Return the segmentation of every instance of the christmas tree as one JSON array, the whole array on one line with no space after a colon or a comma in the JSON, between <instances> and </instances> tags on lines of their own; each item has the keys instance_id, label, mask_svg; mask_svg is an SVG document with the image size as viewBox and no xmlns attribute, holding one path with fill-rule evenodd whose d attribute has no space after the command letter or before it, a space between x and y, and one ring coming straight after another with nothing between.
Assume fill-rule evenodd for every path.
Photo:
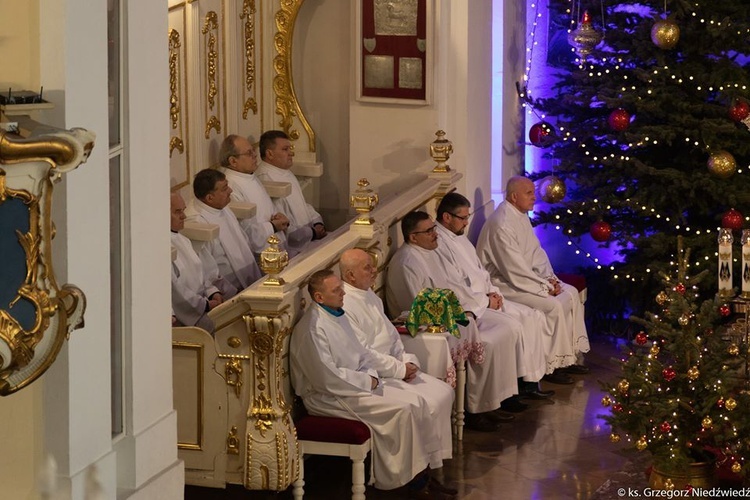
<instances>
[{"instance_id":1,"label":"christmas tree","mask_svg":"<svg viewBox=\"0 0 750 500\"><path fill-rule=\"evenodd\" d=\"M747 391L747 345L745 335L726 326L731 312L727 304L711 299L698 303L698 285L706 270L691 279L686 272L690 251L683 251L681 239L678 245L678 271L676 276L663 275L664 289L655 296L661 310L636 320L645 329L637 334L622 361L622 378L614 383L603 385L608 394L601 401L612 412L602 416L612 427L611 440L617 442L624 435L637 450L652 452L655 466L666 472L682 472L689 463L708 460L717 454L732 472L747 471L750 458L747 437L750 430L750 395Z\"/></svg>"},{"instance_id":2,"label":"christmas tree","mask_svg":"<svg viewBox=\"0 0 750 500\"><path fill-rule=\"evenodd\" d=\"M659 273L667 271L674 235L682 235L695 256L691 269L696 274L702 269L715 269L718 228L723 225L735 229L735 241L750 209L750 104L750 50L750 0L697 1L693 0L580 0L548 0L550 32L569 33L572 46L554 63L555 80L542 99L528 93L526 85L519 86L521 96L540 122L531 129L530 142L544 150L546 162L532 177L541 180L542 198L550 205L538 205L537 223L558 225L574 241L591 236L597 243L590 243L594 254L598 245L617 249L615 260L601 271L587 273L591 281L606 279L606 301L598 305L642 311L660 286ZM703 291L716 290L715 272L700 284ZM568 193L560 201L563 184Z\"/></svg>"}]
</instances>

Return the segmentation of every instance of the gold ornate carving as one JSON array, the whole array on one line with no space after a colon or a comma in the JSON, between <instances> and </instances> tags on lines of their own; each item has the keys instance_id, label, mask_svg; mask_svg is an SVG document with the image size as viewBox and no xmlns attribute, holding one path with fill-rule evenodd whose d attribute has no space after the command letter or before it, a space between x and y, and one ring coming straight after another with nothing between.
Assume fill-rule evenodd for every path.
<instances>
[{"instance_id":1,"label":"gold ornate carving","mask_svg":"<svg viewBox=\"0 0 750 500\"><path fill-rule=\"evenodd\" d=\"M29 139L11 138L10 134L2 133L0 136L0 163L12 163L23 161L46 160L58 165L69 163L75 159L76 155L76 150L73 144L60 138L49 136L43 140L35 139ZM93 147L93 143L86 145L86 158Z\"/></svg>"},{"instance_id":2,"label":"gold ornate carving","mask_svg":"<svg viewBox=\"0 0 750 500\"><path fill-rule=\"evenodd\" d=\"M243 383L242 379L243 369L241 360L235 358L226 362L225 367L225 378L227 386L232 386L237 397L240 398Z\"/></svg>"},{"instance_id":3,"label":"gold ornate carving","mask_svg":"<svg viewBox=\"0 0 750 500\"><path fill-rule=\"evenodd\" d=\"M242 345L240 337L232 336L227 339L227 345L232 348L238 348Z\"/></svg>"},{"instance_id":4,"label":"gold ornate carving","mask_svg":"<svg viewBox=\"0 0 750 500\"><path fill-rule=\"evenodd\" d=\"M244 19L243 33L244 37L245 57L245 89L248 93L250 97L247 98L243 107L243 119L247 119L249 110L252 110L257 116L257 103L255 97L255 70L256 66L255 55L255 17L256 11L255 0L244 0L240 19Z\"/></svg>"},{"instance_id":5,"label":"gold ornate carving","mask_svg":"<svg viewBox=\"0 0 750 500\"><path fill-rule=\"evenodd\" d=\"M183 141L179 137L175 136L170 139L169 154L170 158L171 158L173 150L177 149L180 154L184 153L184 145Z\"/></svg>"},{"instance_id":6,"label":"gold ornate carving","mask_svg":"<svg viewBox=\"0 0 750 500\"><path fill-rule=\"evenodd\" d=\"M205 133L205 138L209 140L211 129L215 129L217 134L221 133L221 124L219 119L213 114L209 119L206 124Z\"/></svg>"},{"instance_id":7,"label":"gold ornate carving","mask_svg":"<svg viewBox=\"0 0 750 500\"><path fill-rule=\"evenodd\" d=\"M177 30L170 28L168 36L169 44L169 61L170 83L170 114L172 129L176 129L179 123L180 109L179 81L180 55L179 49L181 46L180 35ZM170 155L173 148L170 143Z\"/></svg>"},{"instance_id":8,"label":"gold ornate carving","mask_svg":"<svg viewBox=\"0 0 750 500\"><path fill-rule=\"evenodd\" d=\"M356 210L359 215L355 222L358 225L372 225L374 221L369 215L372 210L379 204L379 196L369 188L370 183L366 178L362 178L357 182L358 188L350 197L350 206Z\"/></svg>"},{"instance_id":9,"label":"gold ornate carving","mask_svg":"<svg viewBox=\"0 0 750 500\"><path fill-rule=\"evenodd\" d=\"M227 454L232 455L239 455L239 439L237 436L238 427L233 425L227 437Z\"/></svg>"},{"instance_id":10,"label":"gold ornate carving","mask_svg":"<svg viewBox=\"0 0 750 500\"><path fill-rule=\"evenodd\" d=\"M209 11L206 15L201 33L206 36L205 41L206 66L207 86L207 100L209 109L213 111L215 104L215 98L218 93L217 76L218 65L217 36L219 26L218 23L218 14L214 11Z\"/></svg>"},{"instance_id":11,"label":"gold ornate carving","mask_svg":"<svg viewBox=\"0 0 750 500\"><path fill-rule=\"evenodd\" d=\"M260 267L263 272L269 276L264 280L264 285L275 286L280 286L284 284L284 280L277 275L282 272L288 263L288 255L287 251L280 249L278 245L280 241L273 233L267 240L270 246L262 251L260 257Z\"/></svg>"},{"instance_id":12,"label":"gold ornate carving","mask_svg":"<svg viewBox=\"0 0 750 500\"><path fill-rule=\"evenodd\" d=\"M280 116L279 124L292 140L297 140L300 136L299 130L293 129L293 117L298 117L308 135L309 141L308 145L311 152L315 152L315 133L306 118L301 108L294 89L292 73L292 53L294 25L300 8L304 0L280 0L280 9L276 12L275 17L277 32L274 37L274 44L277 54L273 62L274 69L276 73L273 82L273 88L276 96L275 101L276 114Z\"/></svg>"},{"instance_id":13,"label":"gold ornate carving","mask_svg":"<svg viewBox=\"0 0 750 500\"><path fill-rule=\"evenodd\" d=\"M280 418L280 416L273 407L272 401L266 395L262 394L253 399L253 405L249 416L255 419L255 427L259 432L261 436L265 438L265 434L268 429L272 427L274 421Z\"/></svg>"},{"instance_id":14,"label":"gold ornate carving","mask_svg":"<svg viewBox=\"0 0 750 500\"><path fill-rule=\"evenodd\" d=\"M437 138L430 145L430 153L436 164L432 171L434 173L443 173L448 172L451 170L447 162L453 151L452 143L445 138L446 133L442 130L438 130L435 134Z\"/></svg>"}]
</instances>

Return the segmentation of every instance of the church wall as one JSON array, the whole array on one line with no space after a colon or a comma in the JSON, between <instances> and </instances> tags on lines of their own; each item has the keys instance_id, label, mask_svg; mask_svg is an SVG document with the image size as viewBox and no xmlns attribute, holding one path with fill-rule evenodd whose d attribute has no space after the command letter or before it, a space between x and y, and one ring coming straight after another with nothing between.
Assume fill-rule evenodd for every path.
<instances>
[{"instance_id":1,"label":"church wall","mask_svg":"<svg viewBox=\"0 0 750 500\"><path fill-rule=\"evenodd\" d=\"M33 90L38 91L40 86L38 61L39 55L39 34L38 27L39 3L34 1L0 0L0 32L2 36L0 40L0 54L2 54L3 68L0 77L0 92L6 92L10 86L15 90Z\"/></svg>"}]
</instances>

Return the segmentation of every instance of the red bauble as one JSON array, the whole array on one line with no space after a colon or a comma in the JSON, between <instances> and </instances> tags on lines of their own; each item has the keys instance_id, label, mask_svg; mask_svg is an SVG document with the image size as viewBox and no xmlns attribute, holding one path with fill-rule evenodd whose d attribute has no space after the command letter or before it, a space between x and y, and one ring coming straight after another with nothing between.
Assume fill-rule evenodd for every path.
<instances>
[{"instance_id":1,"label":"red bauble","mask_svg":"<svg viewBox=\"0 0 750 500\"><path fill-rule=\"evenodd\" d=\"M644 345L648 342L648 337L646 333L641 331L635 336L635 340L638 345Z\"/></svg>"},{"instance_id":2,"label":"red bauble","mask_svg":"<svg viewBox=\"0 0 750 500\"><path fill-rule=\"evenodd\" d=\"M662 375L667 382L668 382L672 381L675 377L676 376L676 372L673 367L668 367L664 369L663 368Z\"/></svg>"},{"instance_id":3,"label":"red bauble","mask_svg":"<svg viewBox=\"0 0 750 500\"><path fill-rule=\"evenodd\" d=\"M660 426L660 430L661 432L666 434L666 433L670 432L671 428L671 424L669 422L665 421Z\"/></svg>"},{"instance_id":4,"label":"red bauble","mask_svg":"<svg viewBox=\"0 0 750 500\"><path fill-rule=\"evenodd\" d=\"M738 99L733 102L728 111L729 116L733 121L737 122L741 122L750 115L750 106L747 102Z\"/></svg>"},{"instance_id":5,"label":"red bauble","mask_svg":"<svg viewBox=\"0 0 750 500\"><path fill-rule=\"evenodd\" d=\"M722 227L738 231L742 229L743 223L743 217L741 213L733 208L730 208L722 217Z\"/></svg>"},{"instance_id":6,"label":"red bauble","mask_svg":"<svg viewBox=\"0 0 750 500\"><path fill-rule=\"evenodd\" d=\"M611 129L620 132L625 130L629 127L630 123L630 115L625 109L621 108L617 108L611 112L608 119L608 123Z\"/></svg>"},{"instance_id":7,"label":"red bauble","mask_svg":"<svg viewBox=\"0 0 750 500\"><path fill-rule=\"evenodd\" d=\"M610 237L611 233L611 226L607 222L601 221L597 221L591 225L590 229L590 233L593 239L598 242L603 242L607 241Z\"/></svg>"},{"instance_id":8,"label":"red bauble","mask_svg":"<svg viewBox=\"0 0 750 500\"><path fill-rule=\"evenodd\" d=\"M717 400L717 403L716 403L718 407L723 408L725 404L725 402L723 398L719 398L721 399Z\"/></svg>"},{"instance_id":9,"label":"red bauble","mask_svg":"<svg viewBox=\"0 0 750 500\"><path fill-rule=\"evenodd\" d=\"M685 295L684 294L686 290L685 285L680 283L676 285L675 290L677 292L681 295Z\"/></svg>"},{"instance_id":10,"label":"red bauble","mask_svg":"<svg viewBox=\"0 0 750 500\"><path fill-rule=\"evenodd\" d=\"M529 133L529 137L531 144L537 147L545 147L551 145L554 141L553 128L548 122L539 122L531 126Z\"/></svg>"},{"instance_id":11,"label":"red bauble","mask_svg":"<svg viewBox=\"0 0 750 500\"><path fill-rule=\"evenodd\" d=\"M613 411L618 412L618 413L623 411L623 407L621 404L617 403L612 406Z\"/></svg>"},{"instance_id":12,"label":"red bauble","mask_svg":"<svg viewBox=\"0 0 750 500\"><path fill-rule=\"evenodd\" d=\"M726 317L730 315L731 314L731 310L729 306L726 304L724 304L719 307L719 312L722 317Z\"/></svg>"}]
</instances>

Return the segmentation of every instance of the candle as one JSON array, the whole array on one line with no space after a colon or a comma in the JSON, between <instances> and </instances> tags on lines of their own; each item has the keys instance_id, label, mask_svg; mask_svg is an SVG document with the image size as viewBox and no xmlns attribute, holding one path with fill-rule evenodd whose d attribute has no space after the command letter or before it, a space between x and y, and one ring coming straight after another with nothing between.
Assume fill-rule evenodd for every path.
<instances>
[{"instance_id":1,"label":"candle","mask_svg":"<svg viewBox=\"0 0 750 500\"><path fill-rule=\"evenodd\" d=\"M734 240L732 230L727 228L723 228L719 230L718 242L719 246L718 255L718 292L721 297L729 298L733 296L732 283L732 244Z\"/></svg>"},{"instance_id":2,"label":"candle","mask_svg":"<svg viewBox=\"0 0 750 500\"><path fill-rule=\"evenodd\" d=\"M750 229L744 229L742 233L741 242L742 265L741 270L741 297L743 298L750 299Z\"/></svg>"}]
</instances>

